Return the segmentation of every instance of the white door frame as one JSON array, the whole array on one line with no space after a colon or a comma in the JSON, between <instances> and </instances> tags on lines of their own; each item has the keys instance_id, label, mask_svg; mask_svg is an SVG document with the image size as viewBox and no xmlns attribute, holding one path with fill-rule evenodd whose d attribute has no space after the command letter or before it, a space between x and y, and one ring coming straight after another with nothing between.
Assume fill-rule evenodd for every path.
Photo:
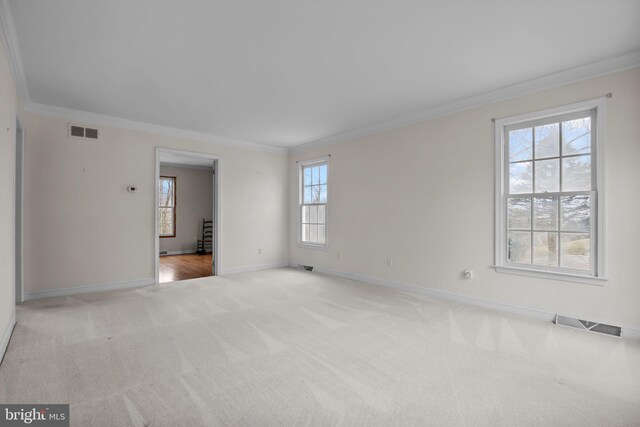
<instances>
[{"instance_id":1,"label":"white door frame","mask_svg":"<svg viewBox=\"0 0 640 427\"><path fill-rule=\"evenodd\" d=\"M158 147L156 147L156 159L154 182L154 204L153 209L155 221L154 222L154 255L155 277L155 284L159 284L159 267L160 241L158 228L159 226L158 195L160 168L160 157L161 153L170 154L203 159L209 159L212 161L211 165L214 172L213 189L213 202L212 211L214 215L213 231L214 235L213 260L213 275L220 275L221 256L220 258L221 228L222 221L221 214L220 192L221 156L212 154Z\"/></svg>"},{"instance_id":2,"label":"white door frame","mask_svg":"<svg viewBox=\"0 0 640 427\"><path fill-rule=\"evenodd\" d=\"M16 163L15 204L15 303L22 303L24 300L24 288L23 284L24 280L23 255L23 237L24 199L23 195L24 191L24 131L18 118L16 118Z\"/></svg>"}]
</instances>

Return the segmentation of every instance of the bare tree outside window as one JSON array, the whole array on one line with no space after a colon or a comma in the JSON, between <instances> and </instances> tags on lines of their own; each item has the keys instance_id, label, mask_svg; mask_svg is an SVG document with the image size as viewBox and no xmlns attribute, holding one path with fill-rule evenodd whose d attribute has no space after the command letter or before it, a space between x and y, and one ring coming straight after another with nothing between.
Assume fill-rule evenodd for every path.
<instances>
[{"instance_id":1,"label":"bare tree outside window","mask_svg":"<svg viewBox=\"0 0 640 427\"><path fill-rule=\"evenodd\" d=\"M159 204L159 237L175 237L176 233L176 177L161 176L159 180L159 192L158 196Z\"/></svg>"}]
</instances>

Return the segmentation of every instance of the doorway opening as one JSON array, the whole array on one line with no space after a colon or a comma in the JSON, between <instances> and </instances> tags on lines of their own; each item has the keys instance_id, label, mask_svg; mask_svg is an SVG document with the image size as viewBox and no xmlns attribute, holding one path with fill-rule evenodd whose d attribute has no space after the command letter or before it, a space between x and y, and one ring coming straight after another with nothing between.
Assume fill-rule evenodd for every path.
<instances>
[{"instance_id":1,"label":"doorway opening","mask_svg":"<svg viewBox=\"0 0 640 427\"><path fill-rule=\"evenodd\" d=\"M155 249L156 283L166 283L216 275L220 259L219 230L220 222L218 188L219 158L213 155L186 151L158 148L156 153L155 194Z\"/></svg>"},{"instance_id":2,"label":"doorway opening","mask_svg":"<svg viewBox=\"0 0 640 427\"><path fill-rule=\"evenodd\" d=\"M23 278L23 250L22 246L23 238L23 183L24 151L24 145L23 130L20 121L16 118L16 150L15 203L15 303L21 303L24 301Z\"/></svg>"}]
</instances>

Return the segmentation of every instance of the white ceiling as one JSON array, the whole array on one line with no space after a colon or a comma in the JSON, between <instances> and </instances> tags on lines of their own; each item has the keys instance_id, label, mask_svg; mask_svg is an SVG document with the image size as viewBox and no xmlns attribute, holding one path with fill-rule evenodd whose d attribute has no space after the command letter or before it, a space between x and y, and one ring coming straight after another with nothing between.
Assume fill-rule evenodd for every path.
<instances>
[{"instance_id":1,"label":"white ceiling","mask_svg":"<svg viewBox=\"0 0 640 427\"><path fill-rule=\"evenodd\" d=\"M89 112L264 144L287 147L318 140L428 110L472 96L550 74L640 50L640 0L528 0L451 0L445 1L391 0L180 0L10 0L19 48L31 102Z\"/></svg>"}]
</instances>

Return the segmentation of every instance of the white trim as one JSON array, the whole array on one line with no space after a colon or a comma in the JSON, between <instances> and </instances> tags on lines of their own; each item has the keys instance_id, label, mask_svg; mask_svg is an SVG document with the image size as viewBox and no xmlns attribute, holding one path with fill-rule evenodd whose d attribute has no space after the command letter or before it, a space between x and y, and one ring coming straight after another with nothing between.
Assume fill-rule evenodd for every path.
<instances>
[{"instance_id":1,"label":"white trim","mask_svg":"<svg viewBox=\"0 0 640 427\"><path fill-rule=\"evenodd\" d=\"M25 293L24 297L25 301L37 299L56 297L69 296L88 293L101 292L145 286L153 285L155 282L153 277L130 281L107 283L103 284L83 285L85 286L62 288L30 292Z\"/></svg>"},{"instance_id":2,"label":"white trim","mask_svg":"<svg viewBox=\"0 0 640 427\"><path fill-rule=\"evenodd\" d=\"M330 218L331 168L330 164L331 160L331 154L324 156L306 160L300 160L296 161L298 176L298 190L297 213L297 246L304 249L310 249L315 250L328 251L330 241L329 237L330 225ZM303 193L303 167L323 163L325 163L327 168L327 180L326 184L327 190L327 199L325 203L325 243L321 244L302 242L302 222L301 209L304 196Z\"/></svg>"},{"instance_id":3,"label":"white trim","mask_svg":"<svg viewBox=\"0 0 640 427\"><path fill-rule=\"evenodd\" d=\"M169 251L164 251L165 253L161 253L164 252L160 251L159 257L166 256L178 255L195 254L196 252L195 248L194 250L189 250ZM211 251L206 251L209 252Z\"/></svg>"},{"instance_id":4,"label":"white trim","mask_svg":"<svg viewBox=\"0 0 640 427\"><path fill-rule=\"evenodd\" d=\"M487 299L460 294L442 290L417 286L373 277L350 273L342 272L321 267L314 267L314 272L320 273L363 282L394 289L409 293L425 295L489 309L506 312L547 321L551 321L555 318L555 313L528 307L520 306Z\"/></svg>"},{"instance_id":5,"label":"white trim","mask_svg":"<svg viewBox=\"0 0 640 427\"><path fill-rule=\"evenodd\" d=\"M495 188L494 203L495 214L494 231L494 267L498 273L511 273L519 275L604 286L606 282L605 243L606 239L605 230L605 173L604 166L605 138L604 133L607 96L598 98L519 115L497 119L494 126L494 148L495 152L494 177ZM596 209L596 223L593 229L597 246L592 249L592 253L595 257L591 275L574 274L569 271L564 271L560 268L535 266L517 266L507 263L506 252L506 214L504 197L506 193L506 187L505 128L514 125L593 109L597 111L593 125L595 129L595 144L592 148L591 155L595 162L595 169L592 173L596 180L595 185L597 190Z\"/></svg>"},{"instance_id":6,"label":"white trim","mask_svg":"<svg viewBox=\"0 0 640 427\"><path fill-rule=\"evenodd\" d=\"M610 279L607 278L565 273L540 270L536 270L529 268L523 268L511 266L493 266L496 272L501 273L506 273L518 275L562 281L581 283L600 286L606 286L606 282Z\"/></svg>"},{"instance_id":7,"label":"white trim","mask_svg":"<svg viewBox=\"0 0 640 427\"><path fill-rule=\"evenodd\" d=\"M14 245L16 249L15 258L16 271L15 274L15 287L16 291L15 298L15 303L22 303L24 300L24 168L25 146L24 130L19 119L20 118L16 118L16 186L15 184L16 198L15 239Z\"/></svg>"},{"instance_id":8,"label":"white trim","mask_svg":"<svg viewBox=\"0 0 640 427\"><path fill-rule=\"evenodd\" d=\"M257 271L263 270L280 268L289 267L289 262L279 262L281 263L276 263L262 264L240 267L225 269L220 273L220 276L224 276L229 275L241 273Z\"/></svg>"},{"instance_id":9,"label":"white trim","mask_svg":"<svg viewBox=\"0 0 640 427\"><path fill-rule=\"evenodd\" d=\"M208 143L261 151L276 152L288 152L285 148L245 141L207 133L193 131L160 125L131 120L123 118L48 105L36 103L30 103L25 106L24 110L30 113L100 126L105 126L144 132L170 137L181 138Z\"/></svg>"},{"instance_id":10,"label":"white trim","mask_svg":"<svg viewBox=\"0 0 640 427\"><path fill-rule=\"evenodd\" d=\"M408 293L426 295L431 297L453 301L464 304L497 311L505 312L544 321L552 322L557 314L550 311L506 303L494 300L460 294L443 290L423 287L356 274L343 272L320 267L314 267L314 273L324 274L367 283L394 289ZM614 325L618 324L622 329L622 338L629 339L640 339L640 325L622 324L610 321L600 321L596 319L589 319L600 323L604 323ZM298 264L291 263L290 268L298 269ZM568 317L583 318L582 316L570 316Z\"/></svg>"},{"instance_id":11,"label":"white trim","mask_svg":"<svg viewBox=\"0 0 640 427\"><path fill-rule=\"evenodd\" d=\"M18 94L24 105L30 104L30 98L26 81L25 73L23 68L16 30L9 0L2 0L0 7L0 38L2 38L3 44L7 53L8 59L17 89Z\"/></svg>"},{"instance_id":12,"label":"white trim","mask_svg":"<svg viewBox=\"0 0 640 427\"><path fill-rule=\"evenodd\" d=\"M0 363L1 363L7 350L14 328L16 324L16 319L15 308L5 331L1 342L0 343Z\"/></svg>"},{"instance_id":13,"label":"white trim","mask_svg":"<svg viewBox=\"0 0 640 427\"><path fill-rule=\"evenodd\" d=\"M160 166L162 167L181 168L190 169L201 170L205 170L210 171L212 166L191 165L175 163L163 162L161 160Z\"/></svg>"},{"instance_id":14,"label":"white trim","mask_svg":"<svg viewBox=\"0 0 640 427\"><path fill-rule=\"evenodd\" d=\"M434 107L423 112L385 121L366 127L349 131L295 146L290 148L290 152L299 152L318 147L326 146L394 129L478 107L574 83L584 80L640 66L640 50L627 54L548 75L477 95L468 97L454 102Z\"/></svg>"},{"instance_id":15,"label":"white trim","mask_svg":"<svg viewBox=\"0 0 640 427\"><path fill-rule=\"evenodd\" d=\"M214 264L213 271L213 275L219 275L221 267L221 240L222 227L221 194L220 190L221 186L221 161L222 157L220 155L159 147L156 147L155 162L154 189L154 207L153 205L154 219L153 231L154 239L154 257L153 259L155 275L155 283L159 284L160 252L160 239L158 231L159 220L158 207L159 203L158 198L158 194L160 170L160 161L161 153L173 154L190 157L204 158L212 160L211 170L213 171L213 202L212 211L214 214L214 230L213 228L215 242L213 250L213 260Z\"/></svg>"}]
</instances>

